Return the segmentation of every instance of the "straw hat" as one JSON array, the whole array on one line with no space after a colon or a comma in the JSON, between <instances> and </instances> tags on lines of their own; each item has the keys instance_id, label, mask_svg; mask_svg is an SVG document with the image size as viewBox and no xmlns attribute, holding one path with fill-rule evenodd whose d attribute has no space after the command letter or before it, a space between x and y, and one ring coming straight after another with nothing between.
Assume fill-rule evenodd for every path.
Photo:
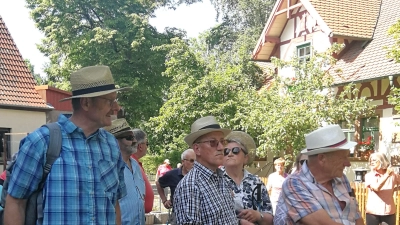
<instances>
[{"instance_id":1,"label":"straw hat","mask_svg":"<svg viewBox=\"0 0 400 225\"><path fill-rule=\"evenodd\" d=\"M116 137L119 137L128 134L132 134L133 136L132 130L125 118L121 118L119 119L113 120L111 125L103 128L112 134Z\"/></svg>"},{"instance_id":2,"label":"straw hat","mask_svg":"<svg viewBox=\"0 0 400 225\"><path fill-rule=\"evenodd\" d=\"M93 66L85 67L71 74L70 80L72 89L72 97L61 99L60 102L68 100L74 98L91 97L95 97L104 95L118 91L125 91L132 88L116 88L114 83L114 79L108 66L103 66Z\"/></svg>"},{"instance_id":3,"label":"straw hat","mask_svg":"<svg viewBox=\"0 0 400 225\"><path fill-rule=\"evenodd\" d=\"M220 131L224 133L224 136L228 135L231 131L232 130L228 129L221 128L215 117L211 116L207 116L196 120L191 126L191 133L184 138L185 142L190 146L192 146L193 142L200 137L206 134L211 132Z\"/></svg>"},{"instance_id":4,"label":"straw hat","mask_svg":"<svg viewBox=\"0 0 400 225\"><path fill-rule=\"evenodd\" d=\"M225 138L229 141L227 142L235 142L241 145L245 148L245 151L247 151L248 159L247 165L250 165L254 160L256 153L256 146L255 142L252 137L248 134L242 131L233 131Z\"/></svg>"},{"instance_id":5,"label":"straw hat","mask_svg":"<svg viewBox=\"0 0 400 225\"><path fill-rule=\"evenodd\" d=\"M329 125L318 129L306 135L305 134L306 149L302 150L301 153L307 155L312 155L330 152L341 150L348 150L352 148L358 144L356 142L348 141L347 140L342 130L339 125Z\"/></svg>"}]
</instances>

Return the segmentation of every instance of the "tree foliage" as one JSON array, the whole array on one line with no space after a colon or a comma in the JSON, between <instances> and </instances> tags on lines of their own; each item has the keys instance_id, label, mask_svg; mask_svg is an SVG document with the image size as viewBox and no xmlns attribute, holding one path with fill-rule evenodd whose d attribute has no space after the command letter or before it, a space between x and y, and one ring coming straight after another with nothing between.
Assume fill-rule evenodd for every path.
<instances>
[{"instance_id":1,"label":"tree foliage","mask_svg":"<svg viewBox=\"0 0 400 225\"><path fill-rule=\"evenodd\" d=\"M33 66L29 59L24 59L25 63L27 66L29 70L33 76L36 83L36 85L43 85L47 83L47 81L44 77L43 79L39 73L35 73L35 71L34 64Z\"/></svg>"},{"instance_id":2,"label":"tree foliage","mask_svg":"<svg viewBox=\"0 0 400 225\"><path fill-rule=\"evenodd\" d=\"M164 70L165 52L159 51L155 54L152 47L169 43L170 38L185 35L180 30L168 29L165 33L158 33L153 27L148 24L148 18L154 11L156 5L160 3L150 1L122 0L111 1L107 0L75 1L55 0L51 1L39 0L27 0L27 5L31 10L31 15L39 29L45 34L45 38L39 48L44 54L50 58L50 63L45 71L49 78L49 83L66 89L71 72L81 67L103 64L110 66L117 84L121 86L131 86L134 90L119 98L122 104L129 113L128 119L132 126L138 124L152 116L156 115L163 102L164 92L170 85L170 78L161 75Z\"/></svg>"},{"instance_id":3,"label":"tree foliage","mask_svg":"<svg viewBox=\"0 0 400 225\"><path fill-rule=\"evenodd\" d=\"M317 53L306 63L302 63L296 58L288 62L274 59L275 64L279 69L286 68L292 68L290 75L270 73L275 78L269 87L258 90L258 84L253 84L253 77L262 77L259 70L253 70L245 69L256 65L250 61L242 64L216 63L222 58L215 59L209 50L205 51L207 43L194 42L189 46L179 40L174 40L173 44L162 47L169 51L166 74L174 80L170 90L167 101L160 110L160 116L152 118L148 124L152 131L153 141L161 148L152 150L164 151L184 149L188 147L183 141L184 136L190 133L190 126L193 121L203 116L210 115L216 116L223 126L238 130L244 130L253 136L259 145L258 154L264 155L268 152L272 152L276 155L285 155L289 159L305 146L303 135L326 123L335 123L341 120L345 120L352 124L358 116L369 116L373 114L374 109L365 98L349 98L350 93L356 94L358 90L352 85L347 86L344 92L336 95L332 77L326 70L336 62L331 54L339 49L338 45L322 55Z\"/></svg>"}]
</instances>

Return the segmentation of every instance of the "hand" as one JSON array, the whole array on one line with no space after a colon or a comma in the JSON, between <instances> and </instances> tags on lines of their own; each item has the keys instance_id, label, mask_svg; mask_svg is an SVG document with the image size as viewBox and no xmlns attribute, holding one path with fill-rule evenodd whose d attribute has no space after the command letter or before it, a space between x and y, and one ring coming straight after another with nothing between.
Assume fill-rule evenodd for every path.
<instances>
[{"instance_id":1,"label":"hand","mask_svg":"<svg viewBox=\"0 0 400 225\"><path fill-rule=\"evenodd\" d=\"M260 212L250 209L243 209L238 215L239 218L242 219L249 221L253 223L254 223L260 220L261 216L260 217Z\"/></svg>"},{"instance_id":2,"label":"hand","mask_svg":"<svg viewBox=\"0 0 400 225\"><path fill-rule=\"evenodd\" d=\"M393 172L393 169L390 165L386 170L386 171L385 175L386 173L389 177Z\"/></svg>"},{"instance_id":3,"label":"hand","mask_svg":"<svg viewBox=\"0 0 400 225\"><path fill-rule=\"evenodd\" d=\"M166 209L168 209L172 208L172 202L170 200L166 200L163 204Z\"/></svg>"}]
</instances>

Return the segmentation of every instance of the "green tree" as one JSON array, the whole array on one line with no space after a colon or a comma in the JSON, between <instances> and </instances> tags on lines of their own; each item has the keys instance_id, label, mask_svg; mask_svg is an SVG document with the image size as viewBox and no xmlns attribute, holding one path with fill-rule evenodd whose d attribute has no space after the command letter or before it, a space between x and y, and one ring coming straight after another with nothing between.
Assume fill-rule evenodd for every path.
<instances>
[{"instance_id":1,"label":"green tree","mask_svg":"<svg viewBox=\"0 0 400 225\"><path fill-rule=\"evenodd\" d=\"M162 47L169 50L166 74L174 80L166 102L160 110L160 115L151 119L148 125L154 135L152 140L158 147L151 149L159 152L183 149L188 147L183 141L184 136L190 133L190 124L197 118L208 115L215 115L224 126L237 130L244 130L253 136L259 145L258 154L263 155L270 151L277 155L284 155L291 160L304 146L304 135L326 123L335 123L340 120L346 120L352 124L358 116L368 116L373 114L374 109L365 98L349 98L351 92L355 94L359 91L352 85L346 86L344 93L336 94L332 77L325 68L336 62L330 54L340 48L336 45L328 52L321 54L316 53L307 63L301 63L296 57L288 63L274 58L274 62L278 68L292 68L294 72L290 77L282 73L278 75L270 73L275 79L268 88L258 89L259 83L253 84L253 77L262 77L259 70L251 70L247 69L253 62L245 64L236 64L212 63L223 59L216 60L212 52L204 53L207 43L196 40L189 46L179 40L174 40L173 44Z\"/></svg>"},{"instance_id":2,"label":"green tree","mask_svg":"<svg viewBox=\"0 0 400 225\"><path fill-rule=\"evenodd\" d=\"M29 70L32 74L35 80L37 86L38 85L43 85L47 83L46 79L42 78L40 74L39 73L35 73L34 64L33 66L29 59L26 59L24 60Z\"/></svg>"},{"instance_id":3,"label":"green tree","mask_svg":"<svg viewBox=\"0 0 400 225\"><path fill-rule=\"evenodd\" d=\"M250 132L259 140L260 146L258 150L260 155L264 155L267 151L271 151L276 155L284 155L286 159L293 160L299 151L305 147L304 135L316 129L324 124L333 124L343 120L348 122L348 124L354 124L355 120L361 116L372 116L375 111L375 106L371 106L365 97L357 98L350 98L351 94L357 95L358 91L353 84L346 85L343 92L339 94L334 86L332 75L327 68L333 66L336 61L332 56L332 53L336 52L342 47L338 45L333 45L331 49L324 53L314 53L312 57L305 63L295 57L290 61L284 61L274 58L273 62L280 72L279 75L275 74L275 79L269 88L258 92L258 100L251 109L247 109L242 113L242 117L238 118L241 122L241 126ZM290 68L293 69L289 71L283 68Z\"/></svg>"},{"instance_id":4,"label":"green tree","mask_svg":"<svg viewBox=\"0 0 400 225\"><path fill-rule=\"evenodd\" d=\"M183 140L184 136L190 132L190 124L199 117L209 115L213 115L219 118L225 126L231 127L235 125L234 119L239 107L250 107L249 102L242 99L246 96L255 96L256 90L252 84L252 77L244 73L247 65L244 66L240 64L234 65L228 63L224 63L224 59L213 50L207 49L206 39L207 33L198 39L191 40L189 45L185 42L179 39L173 39L172 44L162 46L159 49L168 51L166 64L167 68L164 75L174 80L168 93L167 100L160 110L159 116L151 118L147 126L151 132L151 142L155 144L151 151L164 154L165 151L183 151L188 147Z\"/></svg>"},{"instance_id":5,"label":"green tree","mask_svg":"<svg viewBox=\"0 0 400 225\"><path fill-rule=\"evenodd\" d=\"M121 86L132 86L134 90L120 97L120 101L129 114L127 118L132 126L136 126L150 117L157 115L159 109L163 103L164 93L170 86L170 78L161 75L164 70L165 52L159 51L155 54L153 47L169 43L171 37L183 37L184 33L175 29L169 29L162 33L157 32L155 28L148 24L148 19L153 13L155 8L160 2L130 0L123 0L111 1L107 0L77 1L56 0L52 1L38 0L27 0L27 5L31 10L31 15L39 29L45 34L45 38L39 46L40 51L50 58L50 62L45 71L49 78L49 83L62 88L69 88L67 84L71 73L81 67L101 64L110 66L117 84Z\"/></svg>"}]
</instances>

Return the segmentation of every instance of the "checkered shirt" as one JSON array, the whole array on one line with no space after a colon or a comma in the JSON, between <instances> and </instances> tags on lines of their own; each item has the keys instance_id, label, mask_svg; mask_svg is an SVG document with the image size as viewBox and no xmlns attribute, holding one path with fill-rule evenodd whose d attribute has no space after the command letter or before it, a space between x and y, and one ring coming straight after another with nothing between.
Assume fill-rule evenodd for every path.
<instances>
[{"instance_id":1,"label":"checkered shirt","mask_svg":"<svg viewBox=\"0 0 400 225\"><path fill-rule=\"evenodd\" d=\"M217 168L217 173L205 167L196 161L194 165L190 171L181 181L176 188L174 196L174 209L177 221L177 224L216 224L233 225L238 223L234 210L234 204L232 192L222 176L222 171Z\"/></svg>"},{"instance_id":2,"label":"checkered shirt","mask_svg":"<svg viewBox=\"0 0 400 225\"><path fill-rule=\"evenodd\" d=\"M60 156L54 163L44 186L43 195L44 214L43 225L74 225L78 224L93 225L114 225L116 221L115 205L118 200L126 195L126 188L124 180L124 170L125 164L121 157L118 144L114 136L102 129L100 129L86 138L82 130L61 114L58 120L62 133L62 147ZM18 156L13 171L8 190L9 194L15 198L26 199L37 189L43 174L43 167L49 139L49 129L42 127L31 133L21 142Z\"/></svg>"},{"instance_id":3,"label":"checkered shirt","mask_svg":"<svg viewBox=\"0 0 400 225\"><path fill-rule=\"evenodd\" d=\"M333 221L346 225L350 225L355 224L355 221L361 217L360 213L358 209L358 204L356 198L349 196L352 191L349 182L346 176L344 175L340 178L336 178L332 180L332 184L334 196L324 187L320 184L316 182L306 163L304 163L300 172L290 176L284 181L281 195L285 202L288 211L287 216L288 214L287 224L295 224L302 218L318 210L322 209L326 211ZM346 203L346 207L342 210L338 201L338 200Z\"/></svg>"}]
</instances>

